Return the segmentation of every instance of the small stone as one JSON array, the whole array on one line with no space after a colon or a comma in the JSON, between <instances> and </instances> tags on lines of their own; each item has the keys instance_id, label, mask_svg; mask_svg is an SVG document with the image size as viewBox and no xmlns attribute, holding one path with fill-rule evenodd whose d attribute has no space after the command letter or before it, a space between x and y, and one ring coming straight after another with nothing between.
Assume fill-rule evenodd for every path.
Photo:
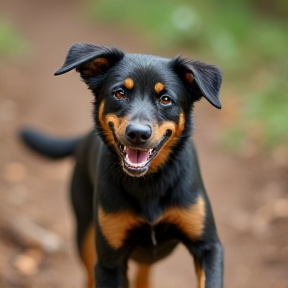
<instances>
[{"instance_id":1,"label":"small stone","mask_svg":"<svg viewBox=\"0 0 288 288\"><path fill-rule=\"evenodd\" d=\"M63 250L64 246L64 240L60 236L53 232L33 222L29 219L24 217L20 217L12 220L9 226L12 234L18 242L22 243L26 243L31 246L36 246L47 253L50 254L56 253Z\"/></svg>"},{"instance_id":2,"label":"small stone","mask_svg":"<svg viewBox=\"0 0 288 288\"><path fill-rule=\"evenodd\" d=\"M37 274L39 270L39 267L43 259L43 254L44 253L39 250L35 249L30 249L24 253L17 256L14 262L14 266L17 271L21 274L23 275L30 276Z\"/></svg>"}]
</instances>

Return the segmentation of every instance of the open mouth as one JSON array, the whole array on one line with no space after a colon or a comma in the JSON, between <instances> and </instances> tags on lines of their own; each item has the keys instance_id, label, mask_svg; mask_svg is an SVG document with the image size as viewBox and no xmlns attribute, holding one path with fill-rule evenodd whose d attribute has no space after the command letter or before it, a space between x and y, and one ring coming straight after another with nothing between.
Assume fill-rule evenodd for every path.
<instances>
[{"instance_id":1,"label":"open mouth","mask_svg":"<svg viewBox=\"0 0 288 288\"><path fill-rule=\"evenodd\" d=\"M116 143L115 146L117 154L119 155L122 163L123 169L127 174L133 177L138 177L142 176L147 172L150 165L152 161L159 153L161 149L167 140L171 136L172 130L167 130L165 134L159 142L153 148L145 149L146 148L133 147L126 145L122 144L117 138L115 134L114 129L112 129L114 137Z\"/></svg>"},{"instance_id":2,"label":"open mouth","mask_svg":"<svg viewBox=\"0 0 288 288\"><path fill-rule=\"evenodd\" d=\"M125 163L131 167L132 168L141 168L145 167L152 158L154 158L154 152L156 152L156 149L154 148L146 150L132 148L121 144L120 143L119 147L124 156Z\"/></svg>"},{"instance_id":3,"label":"open mouth","mask_svg":"<svg viewBox=\"0 0 288 288\"><path fill-rule=\"evenodd\" d=\"M160 150L156 148L146 149L133 148L119 143L117 146L118 150L120 153L124 168L125 171L132 176L141 176L148 170L150 162L153 160Z\"/></svg>"}]
</instances>

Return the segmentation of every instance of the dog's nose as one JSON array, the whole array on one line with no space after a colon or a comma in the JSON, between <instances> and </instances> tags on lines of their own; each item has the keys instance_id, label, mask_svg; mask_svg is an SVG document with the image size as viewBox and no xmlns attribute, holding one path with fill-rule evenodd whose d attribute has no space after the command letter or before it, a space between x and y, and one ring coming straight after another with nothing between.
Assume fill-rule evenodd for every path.
<instances>
[{"instance_id":1,"label":"dog's nose","mask_svg":"<svg viewBox=\"0 0 288 288\"><path fill-rule=\"evenodd\" d=\"M128 140L132 143L136 145L143 144L151 137L152 131L152 130L150 126L137 123L131 123L133 124L129 124L126 129L126 136Z\"/></svg>"}]
</instances>

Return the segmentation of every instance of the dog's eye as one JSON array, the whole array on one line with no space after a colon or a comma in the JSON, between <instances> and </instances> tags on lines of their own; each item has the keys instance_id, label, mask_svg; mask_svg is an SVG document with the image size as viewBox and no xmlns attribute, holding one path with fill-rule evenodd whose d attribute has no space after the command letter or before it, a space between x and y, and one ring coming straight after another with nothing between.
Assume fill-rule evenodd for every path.
<instances>
[{"instance_id":1,"label":"dog's eye","mask_svg":"<svg viewBox=\"0 0 288 288\"><path fill-rule=\"evenodd\" d=\"M117 89L114 93L114 96L119 99L124 99L125 98L125 94L124 90L120 89L118 91Z\"/></svg>"},{"instance_id":2,"label":"dog's eye","mask_svg":"<svg viewBox=\"0 0 288 288\"><path fill-rule=\"evenodd\" d=\"M171 104L172 101L170 97L166 95L162 95L164 96L161 96L159 100L162 105L167 105Z\"/></svg>"}]
</instances>

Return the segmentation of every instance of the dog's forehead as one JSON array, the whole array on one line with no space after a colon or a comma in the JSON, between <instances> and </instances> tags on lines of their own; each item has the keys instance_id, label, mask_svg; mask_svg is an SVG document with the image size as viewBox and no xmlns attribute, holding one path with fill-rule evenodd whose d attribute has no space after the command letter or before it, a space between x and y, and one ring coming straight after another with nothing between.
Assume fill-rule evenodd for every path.
<instances>
[{"instance_id":1,"label":"dog's forehead","mask_svg":"<svg viewBox=\"0 0 288 288\"><path fill-rule=\"evenodd\" d=\"M155 56L151 55L135 54L126 54L122 60L117 68L119 73L118 75L124 78L130 78L138 84L149 81L154 83L156 81L170 82L171 78L175 77L176 73L172 70L169 64L170 63L170 59Z\"/></svg>"},{"instance_id":2,"label":"dog's forehead","mask_svg":"<svg viewBox=\"0 0 288 288\"><path fill-rule=\"evenodd\" d=\"M170 59L158 56L152 55L142 54L138 54L126 53L123 59L130 62L143 67L148 66L160 64L165 65L170 61Z\"/></svg>"}]
</instances>

